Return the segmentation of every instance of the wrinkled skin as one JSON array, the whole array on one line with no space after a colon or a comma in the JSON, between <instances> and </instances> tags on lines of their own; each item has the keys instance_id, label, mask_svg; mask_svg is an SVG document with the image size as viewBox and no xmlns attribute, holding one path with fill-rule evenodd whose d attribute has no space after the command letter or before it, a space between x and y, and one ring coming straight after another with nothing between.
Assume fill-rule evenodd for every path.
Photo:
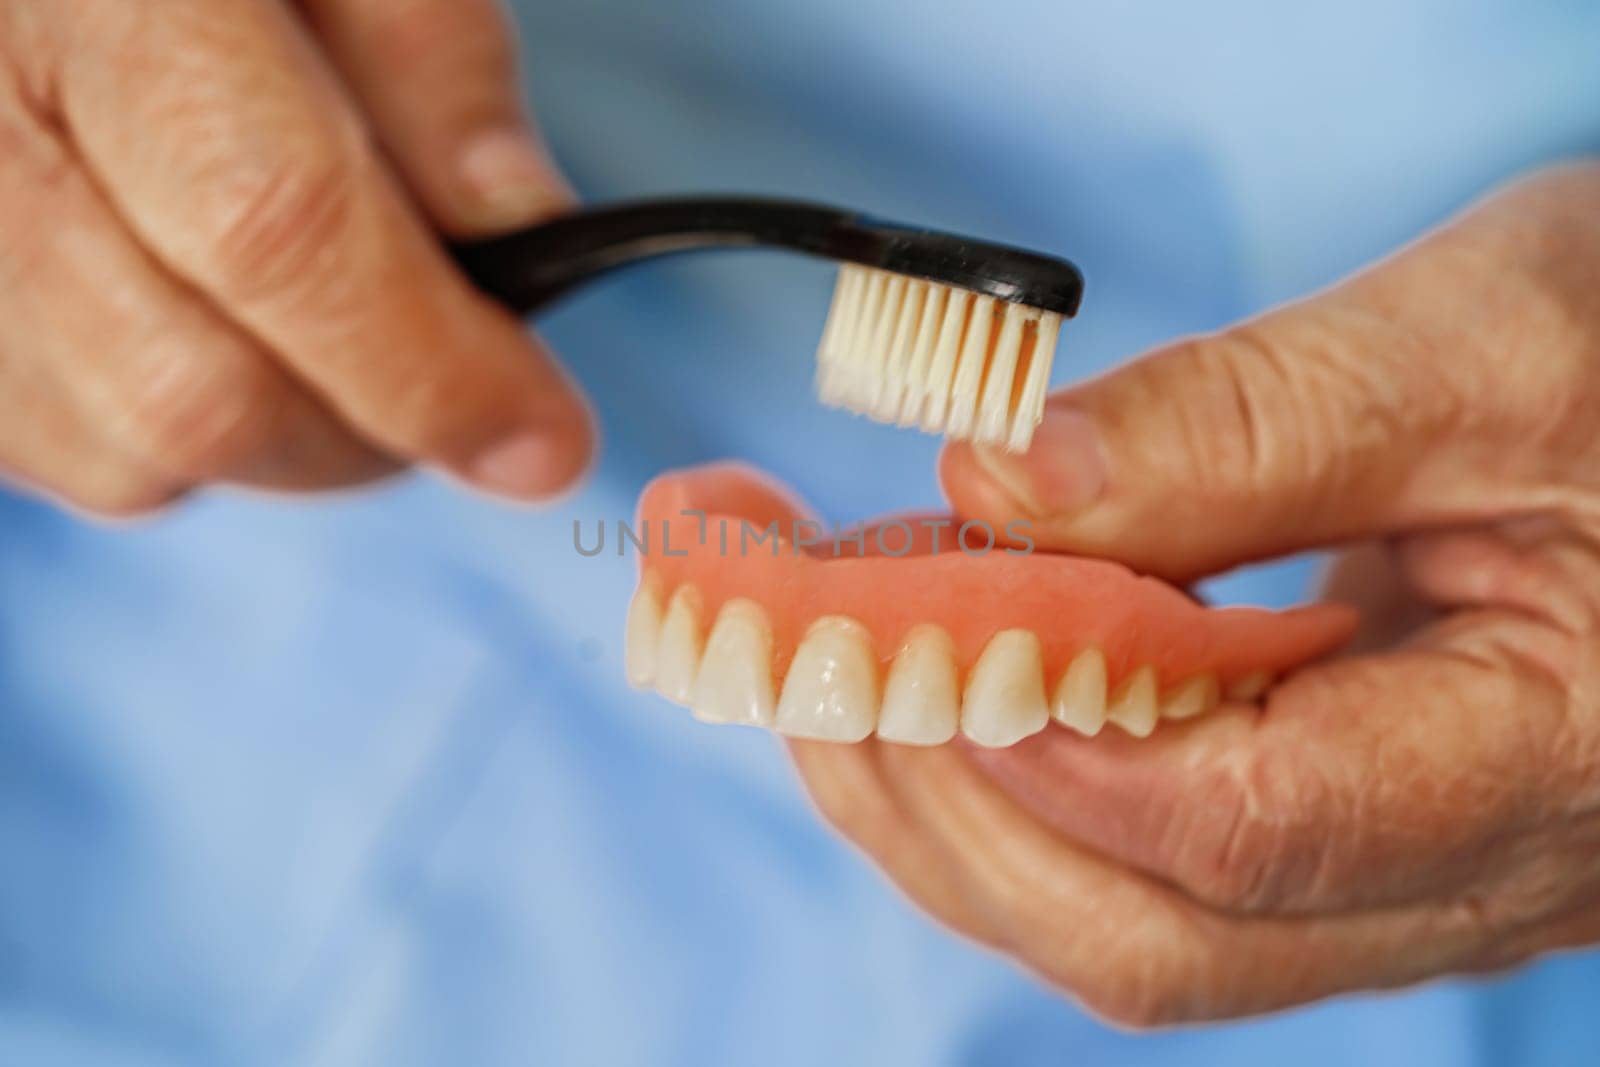
<instances>
[{"instance_id":1,"label":"wrinkled skin","mask_svg":"<svg viewBox=\"0 0 1600 1067\"><path fill-rule=\"evenodd\" d=\"M1332 290L1220 334L1182 342L1055 398L1038 446L1018 460L953 445L943 458L943 483L959 511L998 523L1027 516L1041 545L1111 558L1179 582L1309 546L1342 545L1329 593L1363 607L1366 627L1351 653L1298 670L1261 699L1135 741L1110 733L1088 740L1056 728L1006 751L794 744L791 751L821 811L920 905L953 928L1012 957L1107 1019L1138 1028L1249 1015L1338 994L1508 966L1548 951L1600 942L1600 166L1565 167L1516 184L1409 249Z\"/></svg>"},{"instance_id":2,"label":"wrinkled skin","mask_svg":"<svg viewBox=\"0 0 1600 1067\"><path fill-rule=\"evenodd\" d=\"M0 473L97 516L141 515L199 486L220 482L301 492L358 484L412 463L434 466L487 490L529 500L559 491L584 471L592 443L587 409L552 359L512 318L473 292L441 250L438 232L462 236L515 228L565 208L571 197L522 113L511 28L494 0L11 0L0 6L0 386Z\"/></svg>"},{"instance_id":3,"label":"wrinkled skin","mask_svg":"<svg viewBox=\"0 0 1600 1067\"><path fill-rule=\"evenodd\" d=\"M1600 173L1568 168L1515 188L1401 257L1334 291L1220 335L1184 343L1062 397L1025 462L953 448L943 470L952 500L974 518L1030 518L1041 545L1115 558L1177 582L1306 546L1358 542L1334 575L1335 590L1370 610L1361 654L1299 671L1265 698L1138 741L1052 732L1005 752L795 744L794 754L822 810L927 909L957 929L1017 958L1109 1018L1141 1026L1254 1013L1337 993L1492 967L1600 939L1600 644L1595 635L1600 589ZM545 351L452 272L435 236L489 233L544 218L569 200L517 104L514 48L493 0L8 0L0 13L0 466L13 480L97 515L134 516L213 482L302 491L353 485L418 462L495 491L533 499L567 486L586 465L592 434L583 403Z\"/></svg>"}]
</instances>

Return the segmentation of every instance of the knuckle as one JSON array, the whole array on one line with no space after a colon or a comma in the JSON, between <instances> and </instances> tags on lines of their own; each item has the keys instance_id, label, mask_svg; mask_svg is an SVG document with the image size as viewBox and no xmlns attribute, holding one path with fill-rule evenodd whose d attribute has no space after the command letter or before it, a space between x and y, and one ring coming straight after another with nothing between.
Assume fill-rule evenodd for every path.
<instances>
[{"instance_id":1,"label":"knuckle","mask_svg":"<svg viewBox=\"0 0 1600 1067\"><path fill-rule=\"evenodd\" d=\"M228 190L227 205L216 222L207 271L225 299L245 303L273 300L283 295L329 284L337 270L337 251L351 238L357 220L363 179L372 165L368 148L353 134L338 147L328 143L314 143L273 163L270 167L237 183L244 188Z\"/></svg>"},{"instance_id":2,"label":"knuckle","mask_svg":"<svg viewBox=\"0 0 1600 1067\"><path fill-rule=\"evenodd\" d=\"M245 361L227 368L211 367L203 374L176 371L154 377L122 408L123 434L164 470L197 479L213 478L238 468L271 447L276 433L278 409L268 371Z\"/></svg>"},{"instance_id":3,"label":"knuckle","mask_svg":"<svg viewBox=\"0 0 1600 1067\"><path fill-rule=\"evenodd\" d=\"M1401 342L1398 337L1373 338L1369 322L1343 319L1344 311L1300 309L1264 320L1245 323L1224 334L1183 342L1175 357L1187 363L1184 395L1173 398L1168 376L1153 369L1149 390L1172 416L1177 448L1173 454L1200 491L1258 515L1264 505L1283 523L1313 522L1343 498L1338 491L1384 467L1379 463L1405 435L1404 421L1415 416L1400 395L1411 391L1393 370L1394 360L1380 352ZM1371 485L1375 493L1390 487Z\"/></svg>"},{"instance_id":4,"label":"knuckle","mask_svg":"<svg viewBox=\"0 0 1600 1067\"><path fill-rule=\"evenodd\" d=\"M1248 374L1235 348L1207 339L1186 342L1181 356L1194 370L1188 379L1204 383L1217 394L1217 403L1203 405L1207 410L1204 416L1198 414L1202 405L1179 404L1177 427L1184 453L1194 460L1194 474L1205 482L1200 488L1213 493L1238 492L1240 487L1260 485L1267 431L1259 398L1258 375ZM1224 432L1218 430L1219 419L1229 424Z\"/></svg>"},{"instance_id":5,"label":"knuckle","mask_svg":"<svg viewBox=\"0 0 1600 1067\"><path fill-rule=\"evenodd\" d=\"M1285 779L1285 770L1269 757L1257 756L1233 766L1222 767L1194 793L1192 815L1184 821L1175 847L1177 880L1191 893L1212 906L1239 912L1259 912L1281 905L1298 891L1305 865L1299 844L1315 837L1307 832L1306 807Z\"/></svg>"},{"instance_id":6,"label":"knuckle","mask_svg":"<svg viewBox=\"0 0 1600 1067\"><path fill-rule=\"evenodd\" d=\"M1187 342L1184 354L1194 372L1186 380L1201 383L1212 394L1210 403L1176 403L1176 426L1183 452L1192 462L1192 472L1202 491L1219 498L1238 497L1279 480L1274 475L1284 466L1301 462L1301 457L1292 454L1298 438L1275 432L1292 391L1288 383L1289 372L1280 358L1278 346L1255 327L1246 324L1222 338L1206 338Z\"/></svg>"}]
</instances>

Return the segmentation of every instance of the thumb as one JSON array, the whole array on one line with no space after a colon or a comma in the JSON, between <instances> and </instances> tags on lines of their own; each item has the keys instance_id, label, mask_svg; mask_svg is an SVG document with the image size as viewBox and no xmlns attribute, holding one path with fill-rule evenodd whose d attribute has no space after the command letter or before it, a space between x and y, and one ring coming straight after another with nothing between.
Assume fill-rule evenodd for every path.
<instances>
[{"instance_id":1,"label":"thumb","mask_svg":"<svg viewBox=\"0 0 1600 1067\"><path fill-rule=\"evenodd\" d=\"M1549 506L1552 477L1584 469L1584 457L1557 455L1593 438L1577 429L1596 417L1595 384L1574 352L1572 315L1552 315L1551 297L1518 279L1507 260L1484 256L1460 226L1329 292L1216 335L1180 342L1099 379L1052 396L1030 452L1018 456L964 443L947 448L940 468L945 489L957 512L998 525L1023 518L1040 547L1116 559L1147 573L1182 582L1252 560L1364 536Z\"/></svg>"}]
</instances>

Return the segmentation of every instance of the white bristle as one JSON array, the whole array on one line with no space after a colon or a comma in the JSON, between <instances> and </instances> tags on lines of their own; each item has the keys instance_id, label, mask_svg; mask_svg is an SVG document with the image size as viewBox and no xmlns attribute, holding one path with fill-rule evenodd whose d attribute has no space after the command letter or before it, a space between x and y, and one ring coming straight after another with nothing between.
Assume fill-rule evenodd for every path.
<instances>
[{"instance_id":1,"label":"white bristle","mask_svg":"<svg viewBox=\"0 0 1600 1067\"><path fill-rule=\"evenodd\" d=\"M1006 303L1003 322L984 381L982 395L979 401L974 435L977 440L999 444L1008 438L1010 423L1010 408L1017 365L1022 353L1024 321L1036 312L1017 304Z\"/></svg>"},{"instance_id":2,"label":"white bristle","mask_svg":"<svg viewBox=\"0 0 1600 1067\"><path fill-rule=\"evenodd\" d=\"M1016 402L1006 446L1012 452L1026 452L1031 442L1035 429L1043 417L1054 356L1057 350L1062 317L1058 313L1042 312L1038 314L1026 380Z\"/></svg>"},{"instance_id":3,"label":"white bristle","mask_svg":"<svg viewBox=\"0 0 1600 1067\"><path fill-rule=\"evenodd\" d=\"M926 295L913 344L912 356L907 373L897 425L908 428L919 424L927 390L926 386L939 340L939 327L945 313L951 291L948 287L924 282Z\"/></svg>"},{"instance_id":4,"label":"white bristle","mask_svg":"<svg viewBox=\"0 0 1600 1067\"><path fill-rule=\"evenodd\" d=\"M883 297L867 335L865 359L861 367L859 400L868 411L876 410L884 391L890 345L900 313L908 280L902 275L889 275Z\"/></svg>"},{"instance_id":5,"label":"white bristle","mask_svg":"<svg viewBox=\"0 0 1600 1067\"><path fill-rule=\"evenodd\" d=\"M978 398L991 345L991 331L996 301L979 296L974 298L962 342L960 359L951 389L951 402L944 433L957 439L971 438Z\"/></svg>"},{"instance_id":6,"label":"white bristle","mask_svg":"<svg viewBox=\"0 0 1600 1067\"><path fill-rule=\"evenodd\" d=\"M911 280L907 284L896 319L883 371L882 386L872 405L871 417L882 422L893 422L898 418L902 406L913 353L916 330L927 295L928 285L923 282Z\"/></svg>"},{"instance_id":7,"label":"white bristle","mask_svg":"<svg viewBox=\"0 0 1600 1067\"><path fill-rule=\"evenodd\" d=\"M818 393L825 404L863 414L881 422L920 427L926 431L1025 452L1042 417L1062 316L961 289L861 266L844 265L841 272L818 354Z\"/></svg>"},{"instance_id":8,"label":"white bristle","mask_svg":"<svg viewBox=\"0 0 1600 1067\"><path fill-rule=\"evenodd\" d=\"M859 315L860 303L867 279L863 270L845 270L841 272L819 352L818 389L823 402L832 406L841 406L846 402L845 386L850 364L848 355L852 347L852 333Z\"/></svg>"},{"instance_id":9,"label":"white bristle","mask_svg":"<svg viewBox=\"0 0 1600 1067\"><path fill-rule=\"evenodd\" d=\"M973 294L966 290L949 289L944 310L934 342L933 359L927 376L922 383L922 407L921 426L928 433L943 433L946 428L946 417L951 401L950 393L964 330L971 307Z\"/></svg>"}]
</instances>

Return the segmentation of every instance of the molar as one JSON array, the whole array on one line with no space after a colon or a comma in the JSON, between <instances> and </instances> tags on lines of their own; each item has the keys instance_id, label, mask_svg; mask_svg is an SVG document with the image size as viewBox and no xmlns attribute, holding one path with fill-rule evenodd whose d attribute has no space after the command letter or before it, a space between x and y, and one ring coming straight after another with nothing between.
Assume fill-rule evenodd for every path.
<instances>
[{"instance_id":1,"label":"molar","mask_svg":"<svg viewBox=\"0 0 1600 1067\"><path fill-rule=\"evenodd\" d=\"M710 633L692 689L690 705L696 718L706 722L766 726L771 724L776 703L772 678L772 631L766 612L754 601L736 597L724 604Z\"/></svg>"},{"instance_id":2,"label":"molar","mask_svg":"<svg viewBox=\"0 0 1600 1067\"><path fill-rule=\"evenodd\" d=\"M1146 738L1152 733L1158 721L1158 686L1154 667L1145 666L1139 668L1119 686L1117 691L1110 699L1107 711L1107 719L1135 737Z\"/></svg>"},{"instance_id":3,"label":"molar","mask_svg":"<svg viewBox=\"0 0 1600 1067\"><path fill-rule=\"evenodd\" d=\"M657 647L655 687L661 695L678 704L689 704L702 653L702 601L698 589L686 583L676 590L668 604Z\"/></svg>"},{"instance_id":4,"label":"molar","mask_svg":"<svg viewBox=\"0 0 1600 1067\"><path fill-rule=\"evenodd\" d=\"M1052 707L1052 716L1062 724L1086 736L1097 736L1106 724L1107 708L1107 665L1104 655L1097 649L1086 649L1073 659L1058 685Z\"/></svg>"},{"instance_id":5,"label":"molar","mask_svg":"<svg viewBox=\"0 0 1600 1067\"><path fill-rule=\"evenodd\" d=\"M1220 687L1215 675L1206 674L1194 677L1174 687L1161 697L1160 714L1162 718L1179 721L1191 718L1209 711L1216 707L1220 698Z\"/></svg>"},{"instance_id":6,"label":"molar","mask_svg":"<svg viewBox=\"0 0 1600 1067\"><path fill-rule=\"evenodd\" d=\"M663 614L660 592L660 580L653 574L646 574L629 605L624 632L624 661L626 677L630 685L638 689L648 689L656 677L657 655Z\"/></svg>"},{"instance_id":7,"label":"molar","mask_svg":"<svg viewBox=\"0 0 1600 1067\"><path fill-rule=\"evenodd\" d=\"M953 641L942 627L924 623L909 632L890 669L885 687L876 735L884 740L913 745L939 745L954 737L959 722L961 698Z\"/></svg>"},{"instance_id":8,"label":"molar","mask_svg":"<svg viewBox=\"0 0 1600 1067\"><path fill-rule=\"evenodd\" d=\"M1044 690L1042 649L1037 635L1028 630L1004 630L992 638L972 669L964 694L962 728L966 738L983 747L1006 747L1042 730L1049 721L1049 710Z\"/></svg>"},{"instance_id":9,"label":"molar","mask_svg":"<svg viewBox=\"0 0 1600 1067\"><path fill-rule=\"evenodd\" d=\"M775 729L788 736L842 742L860 742L872 734L879 707L877 666L868 632L860 622L844 616L826 616L815 621L796 650L785 679L776 714Z\"/></svg>"}]
</instances>

